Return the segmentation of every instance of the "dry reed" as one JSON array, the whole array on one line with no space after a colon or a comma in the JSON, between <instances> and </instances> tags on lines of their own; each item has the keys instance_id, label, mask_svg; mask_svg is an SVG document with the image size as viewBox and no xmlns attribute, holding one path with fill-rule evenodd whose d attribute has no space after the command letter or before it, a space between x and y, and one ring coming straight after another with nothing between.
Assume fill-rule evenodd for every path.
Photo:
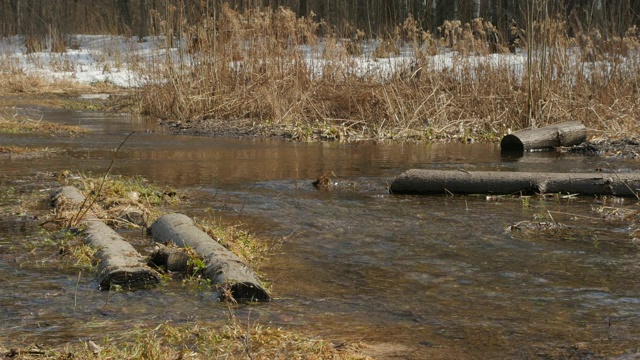
<instances>
[{"instance_id":1,"label":"dry reed","mask_svg":"<svg viewBox=\"0 0 640 360\"><path fill-rule=\"evenodd\" d=\"M358 72L354 67L367 56L353 57L353 39L340 39L325 23L297 17L288 9L238 12L224 6L217 19L205 18L194 27L178 21L170 25L179 44L177 53L166 57L162 67L155 66L151 83L139 94L141 112L163 119L177 119L195 124L212 120L250 119L257 122L286 128L289 136L305 140L316 138L349 140L366 138L383 139L493 139L507 131L572 119L580 120L598 134L615 137L637 134L637 81L639 70L636 54L640 43L636 29L631 29L624 38L604 38L597 32L568 37L566 22L540 16L531 19L530 29L513 29L518 47L528 50L528 67L522 66L523 55L502 54L515 45L499 37L493 25L478 19L471 24L447 21L440 29L441 38L423 30L410 18L384 41L376 42L379 56L395 56L402 45L410 55L402 66L398 66L385 76ZM436 55L446 54L454 63L444 67ZM307 54L320 44L323 50L318 58ZM168 25L159 18L156 23Z\"/></svg>"}]
</instances>

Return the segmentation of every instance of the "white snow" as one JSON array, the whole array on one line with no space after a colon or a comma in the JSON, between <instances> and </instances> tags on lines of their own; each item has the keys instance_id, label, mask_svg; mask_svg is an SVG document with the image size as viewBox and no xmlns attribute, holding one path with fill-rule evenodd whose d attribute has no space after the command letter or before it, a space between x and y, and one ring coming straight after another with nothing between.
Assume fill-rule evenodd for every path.
<instances>
[{"instance_id":1,"label":"white snow","mask_svg":"<svg viewBox=\"0 0 640 360\"><path fill-rule=\"evenodd\" d=\"M27 54L23 36L0 39L0 72L22 72L29 75L37 75L54 80L63 79L85 84L107 82L122 87L139 87L150 81L159 81L148 75L154 72L147 70L156 67L162 67L166 60L165 40L161 37L150 37L141 42L137 37L128 37L104 35L75 35L68 39L66 53L53 53L47 50L35 53ZM439 54L428 57L428 70L433 71L473 69L481 65L488 65L494 68L505 68L517 76L525 74L526 64L526 53L520 52L515 54L463 55L444 48ZM364 55L354 56L343 56L344 66L351 75L376 77L384 79L401 70L414 71L415 60L413 52L410 48L402 48L400 55L377 59L373 54L378 42L363 42ZM333 64L323 56L324 44L313 46L302 46L300 49L313 76L321 77ZM174 48L169 51L173 61L180 61L177 55L178 51ZM187 68L191 62L190 58L182 58ZM234 63L229 66L238 68L242 64Z\"/></svg>"}]
</instances>

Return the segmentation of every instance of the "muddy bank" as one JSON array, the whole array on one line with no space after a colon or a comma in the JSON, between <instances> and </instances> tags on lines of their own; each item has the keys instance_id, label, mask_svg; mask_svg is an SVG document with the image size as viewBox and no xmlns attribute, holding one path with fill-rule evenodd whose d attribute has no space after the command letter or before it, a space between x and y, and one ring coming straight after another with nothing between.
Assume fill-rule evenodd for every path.
<instances>
[{"instance_id":1,"label":"muddy bank","mask_svg":"<svg viewBox=\"0 0 640 360\"><path fill-rule=\"evenodd\" d=\"M291 126L271 125L266 125L262 121L249 119L235 119L231 120L209 120L205 121L191 120L160 120L159 124L169 129L172 134L200 136L222 137L253 138L257 137L290 139L294 137L294 132Z\"/></svg>"},{"instance_id":2,"label":"muddy bank","mask_svg":"<svg viewBox=\"0 0 640 360\"><path fill-rule=\"evenodd\" d=\"M339 140L343 141L362 140L376 140L363 138L358 134L352 134L348 132L340 133L341 126L329 128L321 128L317 126L303 125L268 124L254 119L234 119L230 120L159 120L158 124L168 129L171 134L184 135L237 138L275 138L305 141L311 140L318 141L328 141ZM625 139L607 139L589 140L571 147L557 148L561 151L588 156L599 156L635 159L640 158L640 140L634 137ZM392 140L401 141L413 140L414 141L434 141L423 136L424 129L416 129L407 131L406 136L393 137Z\"/></svg>"},{"instance_id":3,"label":"muddy bank","mask_svg":"<svg viewBox=\"0 0 640 360\"><path fill-rule=\"evenodd\" d=\"M564 149L570 153L581 154L587 156L599 156L625 158L632 159L636 159L640 158L640 141L636 138L632 138L628 139L622 139L616 140L606 139L587 141L579 145Z\"/></svg>"}]
</instances>

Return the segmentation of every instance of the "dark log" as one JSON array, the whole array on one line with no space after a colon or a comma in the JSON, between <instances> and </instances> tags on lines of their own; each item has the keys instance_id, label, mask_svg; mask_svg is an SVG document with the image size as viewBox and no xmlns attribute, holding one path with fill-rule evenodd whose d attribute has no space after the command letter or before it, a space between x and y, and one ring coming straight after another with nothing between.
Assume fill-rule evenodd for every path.
<instances>
[{"instance_id":1,"label":"dark log","mask_svg":"<svg viewBox=\"0 0 640 360\"><path fill-rule=\"evenodd\" d=\"M523 152L528 150L541 149L549 149L562 146L570 146L577 145L585 141L587 137L587 130L585 126L578 121L569 121L535 129L523 130L504 136L501 141L501 152Z\"/></svg>"},{"instance_id":2,"label":"dark log","mask_svg":"<svg viewBox=\"0 0 640 360\"><path fill-rule=\"evenodd\" d=\"M221 288L221 297L230 294L235 300L252 301L269 301L270 297L267 292L260 284L257 275L234 254L225 248L200 229L196 227L192 219L185 215L174 213L163 216L153 223L150 230L156 242L163 243L170 241L181 247L190 246L203 258L207 267L205 274L213 283Z\"/></svg>"},{"instance_id":3,"label":"dark log","mask_svg":"<svg viewBox=\"0 0 640 360\"><path fill-rule=\"evenodd\" d=\"M93 218L83 221L86 226L85 232L86 236L85 241L93 247L98 249L95 255L99 260L97 279L101 290L110 290L112 286L117 285L127 290L133 290L157 285L161 279L160 275L155 271L146 265L144 258L138 253L132 245L121 237L118 233L98 219Z\"/></svg>"},{"instance_id":4,"label":"dark log","mask_svg":"<svg viewBox=\"0 0 640 360\"><path fill-rule=\"evenodd\" d=\"M481 171L470 172L458 170L436 170L412 169L401 174L391 183L390 192L397 194L442 194L446 193L467 194L508 194L531 193L564 193L590 195L611 195L627 197L636 195L640 189L640 174L636 173L619 174L615 173L548 173Z\"/></svg>"},{"instance_id":5,"label":"dark log","mask_svg":"<svg viewBox=\"0 0 640 360\"><path fill-rule=\"evenodd\" d=\"M188 271L188 267L189 255L180 249L167 247L161 244L156 244L156 247L149 258L150 265L163 268L170 272L176 272L186 274Z\"/></svg>"}]
</instances>

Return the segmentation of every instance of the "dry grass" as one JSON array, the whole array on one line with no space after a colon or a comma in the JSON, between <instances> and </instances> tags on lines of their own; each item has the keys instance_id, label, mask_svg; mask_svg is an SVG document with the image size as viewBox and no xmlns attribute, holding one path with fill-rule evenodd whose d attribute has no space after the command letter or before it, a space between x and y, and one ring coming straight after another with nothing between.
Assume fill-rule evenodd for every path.
<instances>
[{"instance_id":1,"label":"dry grass","mask_svg":"<svg viewBox=\"0 0 640 360\"><path fill-rule=\"evenodd\" d=\"M0 113L0 132L7 133L55 133L73 135L87 133L87 130L77 126L71 126L37 120L22 116L6 114L2 115Z\"/></svg>"},{"instance_id":2,"label":"dry grass","mask_svg":"<svg viewBox=\"0 0 640 360\"><path fill-rule=\"evenodd\" d=\"M120 176L108 176L103 179L82 174L76 175L68 171L62 171L57 174L58 180L65 184L74 185L88 198L79 210L76 204L55 209L54 222L73 225L82 218L83 213L88 212L115 227L136 227L149 225L159 217L165 207L173 206L186 199L186 195L171 188L157 186L140 177L133 178Z\"/></svg>"},{"instance_id":3,"label":"dry grass","mask_svg":"<svg viewBox=\"0 0 640 360\"><path fill-rule=\"evenodd\" d=\"M87 84L83 84L71 78L52 78L37 74L27 74L9 61L6 61L5 65L0 65L0 95L28 95L51 94L64 95L86 93L109 92L116 92L116 87L106 83Z\"/></svg>"},{"instance_id":4,"label":"dry grass","mask_svg":"<svg viewBox=\"0 0 640 360\"><path fill-rule=\"evenodd\" d=\"M110 359L217 359L329 359L341 360L371 359L361 353L361 346L357 344L340 344L339 349L326 341L311 338L278 328L266 327L250 319L236 319L232 314L230 320L222 324L193 324L181 325L163 324L154 328L140 327L133 331L123 334L116 339L90 340L56 349L46 349L39 347L11 350L0 347L0 353L8 358L27 359Z\"/></svg>"},{"instance_id":5,"label":"dry grass","mask_svg":"<svg viewBox=\"0 0 640 360\"><path fill-rule=\"evenodd\" d=\"M500 38L493 25L479 19L470 24L447 22L440 28L441 38L423 30L410 18L384 41L378 42L377 56L398 55L397 49L403 47L413 54L408 64L397 67L388 77L354 72L353 43L360 38L341 39L324 23L296 17L287 9L237 12L225 7L216 22L207 17L195 26L187 26L177 15L172 23L157 18L155 23L167 25L163 32L173 34L185 44L174 57L167 56L165 64L149 72L152 83L141 92L139 100L141 112L157 117L197 123L210 120L252 119L257 122L286 128L292 138L349 140L363 138L386 139L496 139L509 129L514 130L572 119L580 120L598 134L615 137L638 134L637 78L640 72L636 55L640 42L636 29L631 29L624 38L605 38L596 31L569 37L566 23L552 19L532 18L531 31L513 29L518 45ZM517 66L491 63L487 59L500 59L514 45L527 50L530 60ZM320 43L324 46L322 56L310 67L303 51ZM453 52L453 66L443 68L433 55ZM315 74L313 66L322 68L322 77Z\"/></svg>"},{"instance_id":6,"label":"dry grass","mask_svg":"<svg viewBox=\"0 0 640 360\"><path fill-rule=\"evenodd\" d=\"M48 156L52 155L59 152L59 149L51 148L28 148L11 145L6 146L0 145L0 157L5 156L10 157L14 159L21 158L36 158Z\"/></svg>"}]
</instances>

